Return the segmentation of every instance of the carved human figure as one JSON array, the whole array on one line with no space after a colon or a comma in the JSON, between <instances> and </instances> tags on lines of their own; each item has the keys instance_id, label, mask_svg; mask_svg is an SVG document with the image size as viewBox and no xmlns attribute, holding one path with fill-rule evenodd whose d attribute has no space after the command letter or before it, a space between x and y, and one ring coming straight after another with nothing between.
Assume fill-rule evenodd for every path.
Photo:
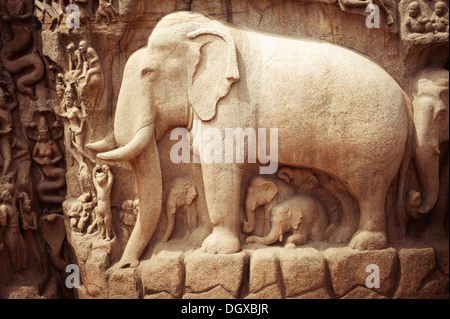
<instances>
[{"instance_id":1,"label":"carved human figure","mask_svg":"<svg viewBox=\"0 0 450 319\"><path fill-rule=\"evenodd\" d=\"M33 257L36 264L41 265L42 263L41 254L38 248L37 243L37 237L38 225L37 216L35 212L31 208L31 201L27 193L22 192L18 197L20 210L20 214L22 223L24 241L28 250L30 251Z\"/></svg>"},{"instance_id":2,"label":"carved human figure","mask_svg":"<svg viewBox=\"0 0 450 319\"><path fill-rule=\"evenodd\" d=\"M135 200L125 200L122 204L121 208L122 208L119 219L121 220L123 224L121 228L122 228L122 232L123 238L126 242L129 239L131 232L134 227L135 226L138 212L138 210L136 206Z\"/></svg>"},{"instance_id":3,"label":"carved human figure","mask_svg":"<svg viewBox=\"0 0 450 319\"><path fill-rule=\"evenodd\" d=\"M117 13L110 0L99 0L99 6L97 10L96 15L95 21L99 23L102 19L103 16L106 20L107 25L111 22L116 23L114 22L118 22L116 17Z\"/></svg>"},{"instance_id":4,"label":"carved human figure","mask_svg":"<svg viewBox=\"0 0 450 319\"><path fill-rule=\"evenodd\" d=\"M34 126L29 125L28 132L28 136L37 140L32 152L32 157L35 162L39 164L42 172L49 180L44 180L39 183L37 187L37 193L40 200L46 203L54 203L61 204L64 200L64 196L57 193L57 191L62 189L65 185L65 170L55 165L63 159L63 156L58 146L52 137L47 115L51 111L44 108L40 108L35 113L35 119ZM55 132L59 129L56 125L52 125ZM59 137L63 134L61 132L54 136ZM35 133L32 131L38 131Z\"/></svg>"},{"instance_id":5,"label":"carved human figure","mask_svg":"<svg viewBox=\"0 0 450 319\"><path fill-rule=\"evenodd\" d=\"M175 222L175 215L178 209L182 209L185 211L187 220L187 228L190 235L197 226L197 213L195 209L195 205L191 205L197 196L197 191L191 179L187 177L179 177L174 179L167 198L166 207L166 212L168 224L166 232L163 238L162 242L167 242L172 234Z\"/></svg>"},{"instance_id":6,"label":"carved human figure","mask_svg":"<svg viewBox=\"0 0 450 319\"><path fill-rule=\"evenodd\" d=\"M1 169L0 176L4 176L8 172L11 162L11 149L9 141L9 135L12 130L12 119L10 111L6 102L6 98L5 93L2 87L0 87L0 149L1 153L0 158L0 167Z\"/></svg>"},{"instance_id":7,"label":"carved human figure","mask_svg":"<svg viewBox=\"0 0 450 319\"><path fill-rule=\"evenodd\" d=\"M65 89L64 76L62 73L58 73L57 76L55 86L57 95L61 102L62 101L63 101Z\"/></svg>"},{"instance_id":8,"label":"carved human figure","mask_svg":"<svg viewBox=\"0 0 450 319\"><path fill-rule=\"evenodd\" d=\"M272 226L269 234L265 237L251 236L246 239L246 243L257 243L267 245L274 243L278 240L282 242L284 233L290 233L287 238L285 247L290 248L295 248L295 245L305 244L310 239L314 241L321 241L327 238L331 232L336 226L333 224L328 224L327 214L325 209L319 200L312 195L306 194L297 194L284 201L275 205L270 209Z\"/></svg>"},{"instance_id":9,"label":"carved human figure","mask_svg":"<svg viewBox=\"0 0 450 319\"><path fill-rule=\"evenodd\" d=\"M12 271L18 271L27 268L27 257L25 245L23 238L20 232L19 221L20 216L15 204L14 195L7 189L3 188L0 192L0 198L1 202L0 207L0 215L2 215L2 226L5 227L4 238L4 245L9 256L10 267Z\"/></svg>"},{"instance_id":10,"label":"carved human figure","mask_svg":"<svg viewBox=\"0 0 450 319\"><path fill-rule=\"evenodd\" d=\"M79 48L83 62L82 67L82 73L78 76L77 81L80 92L80 96L82 105L82 108L85 108L87 112L94 110L96 105L97 100L103 88L103 76L99 57L97 53L93 48L89 46L85 40L79 42Z\"/></svg>"},{"instance_id":11,"label":"carved human figure","mask_svg":"<svg viewBox=\"0 0 450 319\"><path fill-rule=\"evenodd\" d=\"M106 165L95 165L93 172L93 180L94 184L97 194L97 205L94 209L95 220L88 228L87 232L91 234L96 226L102 238L108 241L112 239L112 220L111 203L110 198L113 181L113 175L108 166Z\"/></svg>"},{"instance_id":12,"label":"carved human figure","mask_svg":"<svg viewBox=\"0 0 450 319\"><path fill-rule=\"evenodd\" d=\"M433 25L435 33L436 32L449 32L449 14L445 3L441 1L436 2L436 3L434 7L434 11L431 18L431 21Z\"/></svg>"},{"instance_id":13,"label":"carved human figure","mask_svg":"<svg viewBox=\"0 0 450 319\"><path fill-rule=\"evenodd\" d=\"M433 31L433 27L429 18L422 14L420 5L417 1L413 1L408 5L407 10L407 14L408 16L405 23L407 30L411 33L425 33Z\"/></svg>"},{"instance_id":14,"label":"carved human figure","mask_svg":"<svg viewBox=\"0 0 450 319\"><path fill-rule=\"evenodd\" d=\"M76 81L83 71L83 63L81 55L80 50L76 49L75 44L72 42L66 47L68 54L69 73Z\"/></svg>"},{"instance_id":15,"label":"carved human figure","mask_svg":"<svg viewBox=\"0 0 450 319\"><path fill-rule=\"evenodd\" d=\"M74 90L71 85L66 88L64 103L63 106L64 111L56 113L61 117L67 118L68 122L68 129L70 133L70 143L68 148L70 153L78 163L80 165L85 162L85 158L95 164L95 160L84 150L85 137L86 133L86 117L83 113L77 106L75 102Z\"/></svg>"}]
</instances>

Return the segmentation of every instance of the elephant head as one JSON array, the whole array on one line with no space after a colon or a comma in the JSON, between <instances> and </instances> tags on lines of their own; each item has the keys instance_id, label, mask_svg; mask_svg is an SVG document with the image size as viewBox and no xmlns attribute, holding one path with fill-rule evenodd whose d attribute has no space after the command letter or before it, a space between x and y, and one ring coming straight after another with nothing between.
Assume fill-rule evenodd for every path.
<instances>
[{"instance_id":1,"label":"elephant head","mask_svg":"<svg viewBox=\"0 0 450 319\"><path fill-rule=\"evenodd\" d=\"M416 165L422 190L422 201L417 211L422 214L427 213L432 209L437 200L439 189L439 176L440 148L441 144L449 141L449 71L445 69L435 67L431 67L424 70L420 75L416 83L413 105L414 111L414 158Z\"/></svg>"},{"instance_id":2,"label":"elephant head","mask_svg":"<svg viewBox=\"0 0 450 319\"><path fill-rule=\"evenodd\" d=\"M250 181L246 196L245 207L246 214L247 220L243 225L243 233L251 233L254 228L254 218L255 210L262 205L266 205L272 202L275 196L278 194L279 190L278 186L273 182L261 176L254 176Z\"/></svg>"},{"instance_id":3,"label":"elephant head","mask_svg":"<svg viewBox=\"0 0 450 319\"><path fill-rule=\"evenodd\" d=\"M300 209L291 205L287 205L283 202L272 207L271 212L271 224L272 224L270 232L264 237L251 236L247 238L246 243L257 243L267 245L274 243L278 240L281 242L283 239L283 234L289 231L298 229L303 217Z\"/></svg>"},{"instance_id":4,"label":"elephant head","mask_svg":"<svg viewBox=\"0 0 450 319\"><path fill-rule=\"evenodd\" d=\"M175 214L177 209L181 207L187 210L192 203L198 195L195 186L192 181L188 178L184 177L180 177L175 179L167 197L166 206L166 213L168 221L168 224L166 232L162 241L167 242L173 230L175 221ZM191 232L194 227L194 223L193 219L197 216L192 216L189 213L187 217L188 223L188 227Z\"/></svg>"},{"instance_id":5,"label":"elephant head","mask_svg":"<svg viewBox=\"0 0 450 319\"><path fill-rule=\"evenodd\" d=\"M214 119L218 101L228 94L232 84L239 79L236 48L229 30L221 24L210 19L203 15L189 12L178 12L166 16L156 25L149 38L147 45L130 56L126 64L117 103L114 124L114 137L119 148L105 152L110 145L102 142L91 144L89 148L104 152L97 154L98 158L108 161L131 161L136 179L140 201L140 214L121 261L122 266L131 263L135 266L152 236L160 214L162 203L162 180L157 143L169 127L185 127L191 129L194 111L200 120L207 121Z\"/></svg>"}]
</instances>

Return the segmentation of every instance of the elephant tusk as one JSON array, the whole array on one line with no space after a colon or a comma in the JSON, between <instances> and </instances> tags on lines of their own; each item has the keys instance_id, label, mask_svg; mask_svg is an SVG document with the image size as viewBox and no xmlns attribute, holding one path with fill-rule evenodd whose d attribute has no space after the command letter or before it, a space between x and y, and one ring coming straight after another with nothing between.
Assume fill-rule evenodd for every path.
<instances>
[{"instance_id":1,"label":"elephant tusk","mask_svg":"<svg viewBox=\"0 0 450 319\"><path fill-rule=\"evenodd\" d=\"M131 141L127 144L121 147L111 151L98 154L97 153L97 157L102 160L113 162L127 161L131 160L140 154L149 144L154 131L154 122L153 122L139 129L135 134Z\"/></svg>"},{"instance_id":2,"label":"elephant tusk","mask_svg":"<svg viewBox=\"0 0 450 319\"><path fill-rule=\"evenodd\" d=\"M104 152L109 151L117 147L117 145L114 136L114 132L112 131L102 140L95 142L93 142L86 144L86 147L96 152Z\"/></svg>"}]
</instances>

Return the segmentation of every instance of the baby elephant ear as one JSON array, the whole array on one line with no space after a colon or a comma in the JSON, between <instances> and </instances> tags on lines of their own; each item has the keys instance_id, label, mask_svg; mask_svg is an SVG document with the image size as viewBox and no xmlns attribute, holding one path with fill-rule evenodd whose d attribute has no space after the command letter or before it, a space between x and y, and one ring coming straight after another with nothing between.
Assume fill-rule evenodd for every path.
<instances>
[{"instance_id":1,"label":"baby elephant ear","mask_svg":"<svg viewBox=\"0 0 450 319\"><path fill-rule=\"evenodd\" d=\"M189 99L190 103L201 120L207 121L213 119L216 114L216 109L218 101L229 93L231 84L239 80L239 73L237 61L236 49L234 41L227 29L221 30L209 28L202 28L188 34L187 37L197 45L195 49L197 56L189 67L190 68L189 81Z\"/></svg>"},{"instance_id":2,"label":"baby elephant ear","mask_svg":"<svg viewBox=\"0 0 450 319\"><path fill-rule=\"evenodd\" d=\"M301 222L302 218L302 214L300 209L296 207L292 207L288 209L291 223L292 228L296 230Z\"/></svg>"}]
</instances>

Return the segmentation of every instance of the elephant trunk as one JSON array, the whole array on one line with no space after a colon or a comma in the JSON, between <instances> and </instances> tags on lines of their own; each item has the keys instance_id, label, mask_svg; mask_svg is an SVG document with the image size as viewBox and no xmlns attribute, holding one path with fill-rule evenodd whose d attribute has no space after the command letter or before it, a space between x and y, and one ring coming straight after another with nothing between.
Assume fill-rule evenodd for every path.
<instances>
[{"instance_id":1,"label":"elephant trunk","mask_svg":"<svg viewBox=\"0 0 450 319\"><path fill-rule=\"evenodd\" d=\"M174 196L170 193L167 201L168 205L166 210L167 220L167 229L165 234L162 240L164 243L168 241L173 231L175 222L175 215L177 207L176 208L176 203L172 197Z\"/></svg>"},{"instance_id":2,"label":"elephant trunk","mask_svg":"<svg viewBox=\"0 0 450 319\"><path fill-rule=\"evenodd\" d=\"M278 240L281 242L283 239L283 233L284 233L282 229L280 229L280 226L274 225L272 225L272 227L269 233L264 237L262 237L262 240L263 244L268 245L269 245L276 242Z\"/></svg>"},{"instance_id":3,"label":"elephant trunk","mask_svg":"<svg viewBox=\"0 0 450 319\"><path fill-rule=\"evenodd\" d=\"M415 132L414 155L422 191L422 203L418 208L418 212L424 214L428 213L434 206L438 198L439 186L439 142L437 133L431 124L431 120L426 115L421 113L420 111L426 109L422 104L420 109L415 108L416 113L414 114Z\"/></svg>"},{"instance_id":4,"label":"elephant trunk","mask_svg":"<svg viewBox=\"0 0 450 319\"><path fill-rule=\"evenodd\" d=\"M246 202L245 208L246 210L246 215L247 221L244 221L243 226L243 232L249 234L253 232L254 228L254 217L256 206L256 204L254 203L250 203Z\"/></svg>"},{"instance_id":5,"label":"elephant trunk","mask_svg":"<svg viewBox=\"0 0 450 319\"><path fill-rule=\"evenodd\" d=\"M421 183L422 193L422 203L418 208L418 212L422 214L428 213L434 206L436 202L438 197L439 187L439 156L432 150L422 150L418 149L416 152L416 161L418 168L419 175Z\"/></svg>"},{"instance_id":6,"label":"elephant trunk","mask_svg":"<svg viewBox=\"0 0 450 319\"><path fill-rule=\"evenodd\" d=\"M255 243L265 245L269 245L276 242L278 240L281 242L283 238L283 234L284 232L281 226L280 225L272 224L272 227L269 233L264 237L255 236L251 236L246 239L246 243L251 244L251 243Z\"/></svg>"},{"instance_id":7,"label":"elephant trunk","mask_svg":"<svg viewBox=\"0 0 450 319\"><path fill-rule=\"evenodd\" d=\"M118 267L127 267L125 266L136 267L139 263L139 259L143 253L147 245L150 241L153 235L159 220L162 204L162 180L160 160L156 140L153 133L148 144L148 145L137 158L132 161L132 166L134 170L138 190L140 211L139 210L138 218L122 257Z\"/></svg>"}]
</instances>

